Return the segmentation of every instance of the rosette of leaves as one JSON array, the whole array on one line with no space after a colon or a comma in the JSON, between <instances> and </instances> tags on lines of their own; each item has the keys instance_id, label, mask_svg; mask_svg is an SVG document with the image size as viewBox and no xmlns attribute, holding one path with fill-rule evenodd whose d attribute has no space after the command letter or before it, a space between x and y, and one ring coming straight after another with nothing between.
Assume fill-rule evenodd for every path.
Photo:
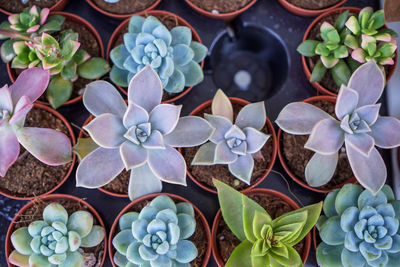
<instances>
[{"instance_id":1,"label":"rosette of leaves","mask_svg":"<svg viewBox=\"0 0 400 267\"><path fill-rule=\"evenodd\" d=\"M324 111L310 104L301 102L288 104L278 116L276 122L282 130L288 133L298 135L310 135L304 147L315 152L315 153L306 166L305 173L306 180L309 185L315 187L321 186L329 182L335 172L338 160L338 151L344 146L352 170L359 183L374 194L378 193L385 183L387 175L387 170L381 155L375 147L390 149L400 145L400 121L395 117L379 116L380 104L375 104L381 96L385 85L385 78L382 72L375 62L371 61L358 68L353 74L347 86L342 85L337 98L335 109L337 120Z\"/></svg>"},{"instance_id":2,"label":"rosette of leaves","mask_svg":"<svg viewBox=\"0 0 400 267\"><path fill-rule=\"evenodd\" d=\"M110 77L113 82L123 87L127 87L133 76L148 64L156 71L160 78L164 89L170 93L179 93L186 87L194 86L200 83L204 77L203 72L199 64L205 57L207 53L207 48L198 42L192 40L192 33L189 27L179 26L175 27L170 31L155 17L151 16L144 18L140 16L133 16L130 20L128 33L124 34L124 44L116 47L110 52L110 57L114 65L111 70Z\"/></svg>"},{"instance_id":3,"label":"rosette of leaves","mask_svg":"<svg viewBox=\"0 0 400 267\"><path fill-rule=\"evenodd\" d=\"M302 259L293 246L300 242L310 231L317 221L322 209L322 202L304 207L300 209L289 212L273 220L267 212L256 202L220 181L214 179L214 184L218 190L218 197L222 213L224 220L230 229L241 242L234 250L225 266L228 267L258 267L262 266L281 267L281 266L294 267L303 266Z\"/></svg>"},{"instance_id":4,"label":"rosette of leaves","mask_svg":"<svg viewBox=\"0 0 400 267\"><path fill-rule=\"evenodd\" d=\"M392 189L386 184L375 196L369 190L363 190L360 186L352 184L348 184L340 189L336 189L327 195L323 207L324 213L318 221L317 226L322 240L317 249L317 259L320 266L371 266L375 267L382 266L391 267L398 266L400 261L400 233L399 229L400 209L400 201L395 200Z\"/></svg>"},{"instance_id":5,"label":"rosette of leaves","mask_svg":"<svg viewBox=\"0 0 400 267\"><path fill-rule=\"evenodd\" d=\"M112 242L116 252L114 256L114 262L118 267L131 266L147 266L158 267L175 266L190 267L190 262L194 260L198 255L198 251L195 245L187 239L191 237L195 231L196 227L195 213L192 204L185 202L175 204L171 198L165 195L160 195L154 199L138 213L136 212L129 212L120 217L119 223L120 231L114 238Z\"/></svg>"},{"instance_id":6,"label":"rosette of leaves","mask_svg":"<svg viewBox=\"0 0 400 267\"><path fill-rule=\"evenodd\" d=\"M45 32L49 32L60 31L61 27L65 20L64 16L58 15L53 15L49 16L50 10L47 8L41 9L34 5L35 6L25 8L22 13L18 14L14 14L9 16L7 21L1 22L0 29L13 31L16 33L22 34L30 37L34 37L41 34ZM13 44L16 40L11 39L4 42L1 47L1 55L3 62L7 63L11 61L15 57L15 53L13 49ZM9 36L4 35L0 34L0 40L9 38Z\"/></svg>"},{"instance_id":7,"label":"rosette of leaves","mask_svg":"<svg viewBox=\"0 0 400 267\"><path fill-rule=\"evenodd\" d=\"M30 127L24 127L25 120L28 112L33 108L33 104L44 92L49 82L49 72L40 68L32 68L22 72L13 85L9 87L6 85L0 89L0 176L4 177L9 167L15 163L20 153L20 144L36 158L42 162L48 165L54 166L66 164L72 160L72 151L70 139L66 135L59 131L51 129Z\"/></svg>"},{"instance_id":8,"label":"rosette of leaves","mask_svg":"<svg viewBox=\"0 0 400 267\"><path fill-rule=\"evenodd\" d=\"M224 94L222 90L218 90L212 102L212 114L205 114L204 117L216 130L207 142L199 148L191 164L194 165L204 165L227 164L230 172L237 178L249 185L254 166L254 159L268 140L270 136L260 131L264 127L266 120L266 112L264 102L260 102L249 104L242 108L238 114L235 122L233 122L233 107L228 97Z\"/></svg>"},{"instance_id":9,"label":"rosette of leaves","mask_svg":"<svg viewBox=\"0 0 400 267\"><path fill-rule=\"evenodd\" d=\"M386 28L382 28L385 24L384 10L381 10L374 12L372 7L366 7L360 11L358 18L354 15L351 16L346 23L346 26L352 33L347 35L344 42L348 47L352 49L352 58L360 63L364 63L373 60L380 66L387 65L394 65L395 52L397 48L395 37L398 35L393 30Z\"/></svg>"},{"instance_id":10,"label":"rosette of leaves","mask_svg":"<svg viewBox=\"0 0 400 267\"><path fill-rule=\"evenodd\" d=\"M312 71L310 82L320 82L326 74L327 70L331 70L332 77L337 85L347 84L352 72L351 70L359 66L352 59L348 60L349 54L348 48L345 46L344 42L345 38L348 33L345 25L350 11L345 11L337 18L334 25L327 22L323 22L320 28L320 36L323 41L311 40L306 40L298 46L297 51L305 57L310 57L319 56L320 58L315 65Z\"/></svg>"},{"instance_id":11,"label":"rosette of leaves","mask_svg":"<svg viewBox=\"0 0 400 267\"><path fill-rule=\"evenodd\" d=\"M186 185L186 164L183 157L174 147L188 147L200 145L207 141L215 129L205 120L196 116L189 116L180 118L181 107L170 104L160 104L163 92L161 82L157 74L150 66L146 66L143 70L136 74L130 83L128 93L128 107L116 88L104 81L93 82L87 86L83 98L84 105L96 118L84 127L94 142L80 140L79 145L75 146L75 151L82 160L76 172L77 185L88 188L96 188L101 187L110 182L125 169L130 171L129 196L131 200L150 193L160 192L162 188L162 181L175 184ZM103 168L98 168L99 163ZM88 143L93 145L87 146Z\"/></svg>"},{"instance_id":12,"label":"rosette of leaves","mask_svg":"<svg viewBox=\"0 0 400 267\"><path fill-rule=\"evenodd\" d=\"M93 217L91 213L82 210L74 212L70 216L62 205L54 202L46 206L42 214L43 220L34 221L27 227L21 227L14 231L11 236L11 241L15 250L10 254L9 259L10 263L20 267L29 266L36 266L45 267L56 266L65 267L84 266L84 256L77 250L80 248L89 248L94 247L101 243L105 236L105 231L103 227L97 225L93 225Z\"/></svg>"},{"instance_id":13,"label":"rosette of leaves","mask_svg":"<svg viewBox=\"0 0 400 267\"><path fill-rule=\"evenodd\" d=\"M11 63L11 67L17 69L24 69L39 66L46 70L50 70L51 78L46 94L47 99L53 108L57 108L70 99L73 89L73 82L80 77L91 80L99 78L106 74L110 70L110 66L105 59L97 57L91 57L84 49L79 49L80 45L78 41L79 37L78 33L69 30L63 31L58 42L54 37L44 32L39 36L32 38L5 30L0 30L0 33L8 35L14 40L13 49L15 56Z\"/></svg>"}]
</instances>

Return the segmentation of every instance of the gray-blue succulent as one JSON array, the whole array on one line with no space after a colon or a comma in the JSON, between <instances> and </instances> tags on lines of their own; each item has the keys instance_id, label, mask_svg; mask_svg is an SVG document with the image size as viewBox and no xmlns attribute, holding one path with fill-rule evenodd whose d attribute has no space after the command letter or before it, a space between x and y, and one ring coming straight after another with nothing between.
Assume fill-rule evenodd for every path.
<instances>
[{"instance_id":1,"label":"gray-blue succulent","mask_svg":"<svg viewBox=\"0 0 400 267\"><path fill-rule=\"evenodd\" d=\"M127 87L133 76L148 64L157 72L162 82L164 90L170 93L180 93L184 88L196 85L202 81L204 76L201 68L199 64L205 57L207 53L207 48L198 42L192 40L192 33L189 27L179 26L175 27L170 31L155 16L150 16L146 18L139 16L133 16L130 20L128 31L124 36L124 44L115 47L110 53L110 57L114 65L110 74L111 80L115 83L123 87Z\"/></svg>"},{"instance_id":2,"label":"gray-blue succulent","mask_svg":"<svg viewBox=\"0 0 400 267\"><path fill-rule=\"evenodd\" d=\"M160 195L152 200L149 205L145 206L139 213L135 212L129 212L120 217L119 226L121 230L113 239L113 245L116 250L114 257L114 262L117 266L122 267L128 266L132 267L139 266L164 267L189 267L191 262L197 257L198 251L194 244L186 239L192 236L196 228L196 223L194 210L192 204L185 202L181 202L177 204L169 197L165 195Z\"/></svg>"},{"instance_id":3,"label":"gray-blue succulent","mask_svg":"<svg viewBox=\"0 0 400 267\"><path fill-rule=\"evenodd\" d=\"M363 190L360 186L352 184L347 184L341 190L337 189L328 194L324 202L323 210L325 215L321 216L317 224L322 241L317 248L317 259L320 266L371 266L375 267L380 266L399 266L400 260L400 233L399 229L400 211L400 201L394 199L394 195L392 190L387 184L375 196L368 190Z\"/></svg>"}]
</instances>

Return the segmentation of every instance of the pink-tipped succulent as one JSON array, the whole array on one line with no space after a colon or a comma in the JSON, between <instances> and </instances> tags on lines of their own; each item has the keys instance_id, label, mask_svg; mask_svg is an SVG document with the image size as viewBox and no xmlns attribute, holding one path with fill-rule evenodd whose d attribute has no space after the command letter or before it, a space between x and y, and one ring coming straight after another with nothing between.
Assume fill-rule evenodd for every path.
<instances>
[{"instance_id":1,"label":"pink-tipped succulent","mask_svg":"<svg viewBox=\"0 0 400 267\"><path fill-rule=\"evenodd\" d=\"M379 116L380 104L375 104L381 96L385 85L385 77L377 64L371 61L361 66L353 73L347 86L343 85L339 92L335 108L337 120L324 111L312 105L303 102L291 103L284 108L279 115L276 122L282 130L288 133L298 135L310 135L304 147L315 152L305 169L305 176L309 185L316 187L321 186L329 182L335 172L338 160L338 151L344 146L352 171L360 184L375 194L380 191L386 181L387 170L384 162L376 147L388 149L400 146L400 121L396 118Z\"/></svg>"},{"instance_id":2,"label":"pink-tipped succulent","mask_svg":"<svg viewBox=\"0 0 400 267\"><path fill-rule=\"evenodd\" d=\"M70 140L67 136L57 130L41 128L28 127L24 127L25 120L27 113L33 108L33 102L37 100L43 93L47 87L50 78L49 71L38 68L32 68L22 72L13 85L9 87L6 85L0 89L0 176L4 177L10 166L17 160L20 150L20 144L34 156L43 163L53 166L65 164L71 161L72 151Z\"/></svg>"},{"instance_id":3,"label":"pink-tipped succulent","mask_svg":"<svg viewBox=\"0 0 400 267\"><path fill-rule=\"evenodd\" d=\"M175 184L186 185L186 164L184 158L174 147L184 147L197 146L207 141L214 131L213 127L204 119L194 116L180 117L181 107L169 104L160 104L163 90L161 81L157 74L148 64L144 69L137 73L130 82L128 90L128 107L116 88L106 81L96 81L89 84L86 88L83 99L85 106L96 118L84 127L98 147L84 146L85 142L81 142L75 147L75 151L82 160L76 172L77 186L89 188L99 188L110 182L125 169L130 171L129 196L132 200L148 193L160 192L162 188L162 181Z\"/></svg>"}]
</instances>

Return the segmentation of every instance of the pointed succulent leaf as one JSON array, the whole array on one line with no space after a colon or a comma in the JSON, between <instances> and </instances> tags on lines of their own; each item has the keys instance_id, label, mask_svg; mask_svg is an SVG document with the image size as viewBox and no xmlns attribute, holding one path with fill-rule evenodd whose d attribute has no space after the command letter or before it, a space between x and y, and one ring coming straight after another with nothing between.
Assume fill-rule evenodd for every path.
<instances>
[{"instance_id":1,"label":"pointed succulent leaf","mask_svg":"<svg viewBox=\"0 0 400 267\"><path fill-rule=\"evenodd\" d=\"M187 64L191 61L193 60L194 56L195 55L193 51L189 46L182 44L178 44L174 46L173 55L174 63L180 66L183 66Z\"/></svg>"},{"instance_id":2,"label":"pointed succulent leaf","mask_svg":"<svg viewBox=\"0 0 400 267\"><path fill-rule=\"evenodd\" d=\"M69 100L72 94L73 88L73 83L69 80L65 79L60 75L56 75L58 76L53 76L46 91L46 97L49 102L53 108L57 109L59 107Z\"/></svg>"},{"instance_id":3,"label":"pointed succulent leaf","mask_svg":"<svg viewBox=\"0 0 400 267\"><path fill-rule=\"evenodd\" d=\"M110 71L110 67L108 63L105 59L96 57L88 60L82 64L78 65L77 71L78 75L83 78L86 79L92 80L100 78L106 74Z\"/></svg>"},{"instance_id":4,"label":"pointed succulent leaf","mask_svg":"<svg viewBox=\"0 0 400 267\"><path fill-rule=\"evenodd\" d=\"M298 46L297 51L304 56L309 57L315 56L316 55L315 51L317 46L319 43L318 41L312 40L306 40Z\"/></svg>"},{"instance_id":5,"label":"pointed succulent leaf","mask_svg":"<svg viewBox=\"0 0 400 267\"><path fill-rule=\"evenodd\" d=\"M327 71L327 69L324 65L321 59L316 63L316 64L313 70L310 78L310 82L320 82L323 78L325 75Z\"/></svg>"},{"instance_id":6,"label":"pointed succulent leaf","mask_svg":"<svg viewBox=\"0 0 400 267\"><path fill-rule=\"evenodd\" d=\"M152 125L152 128L158 130L164 135L171 133L175 128L177 125L182 106L177 106L169 104L161 104L157 106L150 112L149 117L150 115L149 121Z\"/></svg>"},{"instance_id":7,"label":"pointed succulent leaf","mask_svg":"<svg viewBox=\"0 0 400 267\"><path fill-rule=\"evenodd\" d=\"M354 134L346 134L345 137L345 142L350 144L361 153L365 155L364 156L368 157L370 152L375 145L374 138L369 135L370 134L362 133L356 133Z\"/></svg>"},{"instance_id":8,"label":"pointed succulent leaf","mask_svg":"<svg viewBox=\"0 0 400 267\"><path fill-rule=\"evenodd\" d=\"M3 177L5 176L8 169L17 159L19 155L20 150L20 146L17 138L11 127L12 126L0 126L0 155L1 159L0 164L0 176Z\"/></svg>"},{"instance_id":9,"label":"pointed succulent leaf","mask_svg":"<svg viewBox=\"0 0 400 267\"><path fill-rule=\"evenodd\" d=\"M250 181L254 166L254 161L253 157L249 154L245 154L247 155L241 155L233 162L228 165L229 170L231 173L233 175L240 180L249 185L250 185Z\"/></svg>"},{"instance_id":10,"label":"pointed succulent leaf","mask_svg":"<svg viewBox=\"0 0 400 267\"><path fill-rule=\"evenodd\" d=\"M251 127L260 130L264 127L266 120L266 112L264 102L262 101L263 102L252 103L247 105L241 109L236 118L235 125L242 129L246 128L247 127Z\"/></svg>"},{"instance_id":11,"label":"pointed succulent leaf","mask_svg":"<svg viewBox=\"0 0 400 267\"><path fill-rule=\"evenodd\" d=\"M194 86L198 84L203 80L204 76L202 69L198 63L192 60L188 64L181 66L177 66L177 67L183 74L185 78L185 86L188 87Z\"/></svg>"},{"instance_id":12,"label":"pointed succulent leaf","mask_svg":"<svg viewBox=\"0 0 400 267\"><path fill-rule=\"evenodd\" d=\"M79 160L82 160L89 154L99 147L91 138L78 138L77 144L73 147L73 151L79 158Z\"/></svg>"},{"instance_id":13,"label":"pointed succulent leaf","mask_svg":"<svg viewBox=\"0 0 400 267\"><path fill-rule=\"evenodd\" d=\"M319 153L315 153L310 160L306 166L305 173L307 184L313 187L317 187L322 186L328 183L332 178L336 170L337 165L338 161L338 152L327 155L324 155Z\"/></svg>"},{"instance_id":14,"label":"pointed succulent leaf","mask_svg":"<svg viewBox=\"0 0 400 267\"><path fill-rule=\"evenodd\" d=\"M161 192L162 188L162 184L160 178L154 174L154 173L150 168L148 164L143 165L135 168L131 170L130 178L129 183L128 189L129 197L132 200L136 199L147 194Z\"/></svg>"},{"instance_id":15,"label":"pointed succulent leaf","mask_svg":"<svg viewBox=\"0 0 400 267\"><path fill-rule=\"evenodd\" d=\"M164 90L170 93L177 93L182 92L185 86L185 77L183 73L178 69L174 69L174 70L173 74L169 77L167 85L165 86Z\"/></svg>"},{"instance_id":16,"label":"pointed succulent leaf","mask_svg":"<svg viewBox=\"0 0 400 267\"><path fill-rule=\"evenodd\" d=\"M191 163L193 165L213 165L214 163L214 159L216 146L215 144L211 142L208 142L200 146L195 155Z\"/></svg>"},{"instance_id":17,"label":"pointed succulent leaf","mask_svg":"<svg viewBox=\"0 0 400 267\"><path fill-rule=\"evenodd\" d=\"M396 147L400 145L400 137L399 133L400 125L400 121L393 117L379 117L376 122L372 125L370 134L374 139L376 146L388 149Z\"/></svg>"},{"instance_id":18,"label":"pointed succulent leaf","mask_svg":"<svg viewBox=\"0 0 400 267\"><path fill-rule=\"evenodd\" d=\"M340 86L344 84L347 84L351 76L351 71L349 67L344 60L341 59L332 69L332 76L335 82L338 86Z\"/></svg>"},{"instance_id":19,"label":"pointed succulent leaf","mask_svg":"<svg viewBox=\"0 0 400 267\"><path fill-rule=\"evenodd\" d=\"M286 245L284 245L288 251L289 254L288 257L285 257L274 252L277 249L272 249L270 257L271 257L273 261L278 262L276 263L281 264L284 266L301 266L302 264L302 260L300 256L294 248Z\"/></svg>"},{"instance_id":20,"label":"pointed succulent leaf","mask_svg":"<svg viewBox=\"0 0 400 267\"><path fill-rule=\"evenodd\" d=\"M192 49L194 53L194 57L193 60L198 63L200 63L207 55L208 50L206 46L198 42L194 41L193 40L190 44L190 48Z\"/></svg>"},{"instance_id":21,"label":"pointed succulent leaf","mask_svg":"<svg viewBox=\"0 0 400 267\"><path fill-rule=\"evenodd\" d=\"M100 146L104 148L116 148L120 146L125 140L124 136L126 129L122 123L122 119L113 114L105 113L97 117L87 124L84 128L90 135L93 140Z\"/></svg>"},{"instance_id":22,"label":"pointed succulent leaf","mask_svg":"<svg viewBox=\"0 0 400 267\"><path fill-rule=\"evenodd\" d=\"M231 103L229 99L221 89L219 89L216 93L213 99L211 107L212 113L214 115L216 115L224 117L230 121L233 122L233 108Z\"/></svg>"},{"instance_id":23,"label":"pointed succulent leaf","mask_svg":"<svg viewBox=\"0 0 400 267\"><path fill-rule=\"evenodd\" d=\"M361 28L359 23L356 17L354 16L350 16L350 17L345 24L347 28L348 29L355 35L360 35L361 31Z\"/></svg>"},{"instance_id":24,"label":"pointed succulent leaf","mask_svg":"<svg viewBox=\"0 0 400 267\"><path fill-rule=\"evenodd\" d=\"M229 258L229 259L225 266L227 267L244 266L252 266L251 252L252 248L252 243L247 240L244 240L236 247Z\"/></svg>"},{"instance_id":25,"label":"pointed succulent leaf","mask_svg":"<svg viewBox=\"0 0 400 267\"><path fill-rule=\"evenodd\" d=\"M35 102L43 93L46 89L49 81L50 76L48 71L41 68L35 67L36 68L31 68L22 72L12 86L10 86L10 90L13 102L13 103L17 103L18 100L23 96L28 96L31 102ZM25 86L29 83L29 87Z\"/></svg>"}]
</instances>

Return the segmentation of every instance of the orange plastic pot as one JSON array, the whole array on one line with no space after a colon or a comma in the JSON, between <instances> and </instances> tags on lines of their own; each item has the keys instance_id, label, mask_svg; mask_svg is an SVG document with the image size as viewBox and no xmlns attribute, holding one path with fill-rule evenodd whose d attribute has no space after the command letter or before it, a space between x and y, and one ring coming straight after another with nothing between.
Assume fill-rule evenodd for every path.
<instances>
[{"instance_id":1,"label":"orange plastic pot","mask_svg":"<svg viewBox=\"0 0 400 267\"><path fill-rule=\"evenodd\" d=\"M257 2L257 0L253 0L247 4L247 5L240 9L232 12L226 13L216 14L201 8L196 5L189 0L185 0L188 5L197 12L202 15L210 18L224 20L222 21L229 22L231 21L239 15L247 10Z\"/></svg>"},{"instance_id":2,"label":"orange plastic pot","mask_svg":"<svg viewBox=\"0 0 400 267\"><path fill-rule=\"evenodd\" d=\"M134 206L141 202L146 201L150 201L156 197L160 195L164 195L168 196L172 199L179 202L186 202L191 204L195 210L195 214L199 215L201 222L206 234L204 238L207 243L207 250L202 263L200 267L206 267L208 263L209 259L211 255L211 233L206 219L200 210L192 203L186 199L177 195L166 193L154 193L139 198L135 200L129 204L119 213L112 226L110 231L108 244L109 248L109 257L113 267L118 267L114 262L114 256L115 250L113 246L112 241L118 230L120 217L131 210Z\"/></svg>"},{"instance_id":3,"label":"orange plastic pot","mask_svg":"<svg viewBox=\"0 0 400 267\"><path fill-rule=\"evenodd\" d=\"M324 193L328 193L337 188L341 188L344 185L350 183L357 183L357 181L354 176L348 179L348 180L341 184L335 186L329 189L323 189L315 188L310 186L304 181L300 178L295 175L290 169L286 162L286 160L283 154L282 145L282 137L281 139L282 134L282 130L280 128L278 131L278 156L283 167L288 175L297 183L303 187L307 189L315 192ZM336 97L330 96L316 96L314 97L308 98L303 101L303 102L310 103L317 101L327 101L332 103L336 103Z\"/></svg>"},{"instance_id":4,"label":"orange plastic pot","mask_svg":"<svg viewBox=\"0 0 400 267\"><path fill-rule=\"evenodd\" d=\"M73 155L71 165L63 179L52 189L49 191L41 195L37 196L26 197L22 196L18 196L12 195L12 194L1 189L0 190L0 194L6 196L6 197L18 200L29 200L33 199L37 197L42 197L50 194L59 188L68 178L72 172L75 163L76 157L76 156L73 152ZM34 103L34 108L42 109L52 114L62 121L67 128L68 129L68 133L70 137L72 145L73 147L76 143L76 140L72 129L69 123L60 113L53 109L48 106L37 103Z\"/></svg>"},{"instance_id":5,"label":"orange plastic pot","mask_svg":"<svg viewBox=\"0 0 400 267\"><path fill-rule=\"evenodd\" d=\"M51 12L50 16L51 15L61 15L65 17L67 22L68 21L69 21L77 23L82 25L92 33L95 37L100 49L100 57L104 58L104 48L101 37L100 36L96 29L86 20L79 16L71 13L65 12ZM10 78L13 83L14 83L17 77L16 73L15 73L14 69L11 68L11 64L7 62L7 70ZM82 95L79 96L69 100L62 105L62 106L74 104L82 100ZM35 101L40 104L49 106L51 105L47 102L42 101L40 100Z\"/></svg>"},{"instance_id":6,"label":"orange plastic pot","mask_svg":"<svg viewBox=\"0 0 400 267\"><path fill-rule=\"evenodd\" d=\"M20 209L20 210L15 216L11 222L8 229L5 242L5 253L8 267L18 267L13 265L9 262L9 256L13 250L13 247L11 241L11 236L15 229L15 224L20 217L23 216L25 211L34 205L36 201L44 201L55 202L64 200L76 202L86 206L91 214L97 219L99 225L106 229L104 224L99 214L90 204L83 200L77 197L71 195L57 194L51 195L38 197L38 199L33 200ZM103 241L104 243L104 254L100 266L103 266L105 261L107 249L107 236L106 234Z\"/></svg>"},{"instance_id":7,"label":"orange plastic pot","mask_svg":"<svg viewBox=\"0 0 400 267\"><path fill-rule=\"evenodd\" d=\"M101 13L107 16L111 17L115 19L122 20L129 18L136 13L122 14L118 14L114 13L104 10L99 7L91 0L86 0L89 5L96 10ZM139 12L147 12L153 9L158 5L160 4L161 0L157 0L151 5L147 8Z\"/></svg>"},{"instance_id":8,"label":"orange plastic pot","mask_svg":"<svg viewBox=\"0 0 400 267\"><path fill-rule=\"evenodd\" d=\"M343 4L347 2L347 0L343 0L332 6L324 9L317 10L313 10L302 8L292 4L286 0L278 0L278 1L285 9L294 14L301 16L308 17L312 17L317 16L323 13L328 12L343 5Z\"/></svg>"},{"instance_id":9,"label":"orange plastic pot","mask_svg":"<svg viewBox=\"0 0 400 267\"><path fill-rule=\"evenodd\" d=\"M275 162L278 148L278 144L276 134L273 126L271 122L267 117L266 121L266 125L268 129L269 134L271 135L272 143L272 153L270 162L267 169L259 180L245 189L241 190L240 192L244 193L259 185L268 175L272 169ZM207 191L212 193L217 194L216 190L207 186L203 184L187 169L187 174L193 182L203 189ZM200 105L189 114L195 116L201 113L202 111L211 106L213 100L208 100ZM233 97L229 97L231 103L236 105L245 106L251 102L239 98ZM182 150L180 147L179 150L182 154Z\"/></svg>"},{"instance_id":10,"label":"orange plastic pot","mask_svg":"<svg viewBox=\"0 0 400 267\"><path fill-rule=\"evenodd\" d=\"M50 9L50 11L61 11L65 8L69 1L70 0L59 0L58 2L48 9ZM0 8L0 12L6 14L6 15L10 15L15 14Z\"/></svg>"},{"instance_id":11,"label":"orange plastic pot","mask_svg":"<svg viewBox=\"0 0 400 267\"><path fill-rule=\"evenodd\" d=\"M190 28L192 32L192 36L193 40L202 43L200 37L193 27L185 20L177 15L167 11L161 10L149 10L151 11L137 13L137 15L146 17L149 16L154 16L158 18L169 17L174 17L177 19L178 25L183 26ZM106 55L107 60L111 63L110 58L110 53L112 49L116 46L116 42L121 34L125 31L129 24L130 17L119 25L113 33L108 44ZM185 90L175 97L168 100L164 101L164 103L171 103L181 98L187 94L194 86L183 89ZM127 90L117 85L118 88L125 94L127 94ZM204 65L204 59L200 65L202 69Z\"/></svg>"},{"instance_id":12,"label":"orange plastic pot","mask_svg":"<svg viewBox=\"0 0 400 267\"><path fill-rule=\"evenodd\" d=\"M293 209L295 210L300 208L292 199L285 195L277 191L270 189L264 189L259 188L253 189L244 194L248 196L254 195L261 196L271 196L276 197L282 200L286 203ZM221 210L219 210L214 220L212 230L212 250L214 258L217 263L219 267L224 267L225 264L220 254L217 243L217 238L219 223L223 219L222 215ZM305 242L302 254L300 255L304 265L307 260L311 245L311 233L308 233L305 238Z\"/></svg>"},{"instance_id":13,"label":"orange plastic pot","mask_svg":"<svg viewBox=\"0 0 400 267\"><path fill-rule=\"evenodd\" d=\"M360 8L350 7L340 7L342 8L338 8L334 9L322 14L313 21L307 29L307 30L303 38L303 42L308 39L309 35L311 31L316 25L316 24L322 20L326 17L335 14L339 14L347 10L348 10L353 13L357 14L359 13L361 9ZM318 82L312 82L311 85L319 92L324 95L337 96L337 94L332 92L323 86ZM305 56L302 56L302 64L304 72L306 76L307 80L310 80L312 72L312 71L308 65L307 61ZM396 51L396 55L394 59L394 65L391 65L387 74L386 80L389 81L394 73L396 67L397 61L397 49Z\"/></svg>"}]
</instances>

